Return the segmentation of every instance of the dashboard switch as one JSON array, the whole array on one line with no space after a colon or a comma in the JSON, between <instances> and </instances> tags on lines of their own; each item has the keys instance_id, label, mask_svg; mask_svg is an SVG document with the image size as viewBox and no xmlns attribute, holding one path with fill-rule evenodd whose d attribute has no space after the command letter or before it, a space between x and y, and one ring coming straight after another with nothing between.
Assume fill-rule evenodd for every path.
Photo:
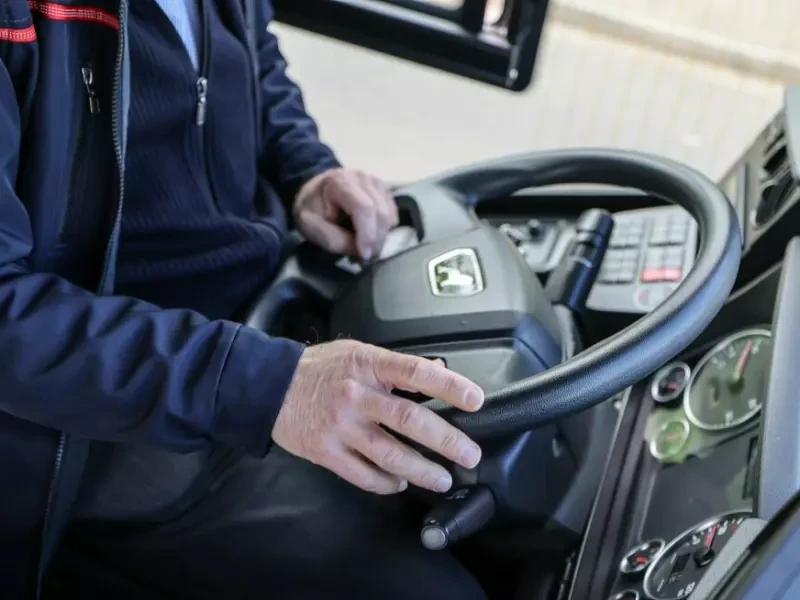
<instances>
[{"instance_id":1,"label":"dashboard switch","mask_svg":"<svg viewBox=\"0 0 800 600\"><path fill-rule=\"evenodd\" d=\"M653 267L644 268L641 274L641 281L645 283L661 282L665 280L665 273L666 269Z\"/></svg>"}]
</instances>

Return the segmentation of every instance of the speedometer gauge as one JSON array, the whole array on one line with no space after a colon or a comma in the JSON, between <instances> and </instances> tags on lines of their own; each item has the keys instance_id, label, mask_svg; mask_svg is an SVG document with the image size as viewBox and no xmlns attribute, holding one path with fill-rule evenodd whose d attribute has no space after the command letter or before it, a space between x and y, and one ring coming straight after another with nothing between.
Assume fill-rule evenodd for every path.
<instances>
[{"instance_id":1,"label":"speedometer gauge","mask_svg":"<svg viewBox=\"0 0 800 600\"><path fill-rule=\"evenodd\" d=\"M761 409L771 351L771 336L769 331L760 329L740 331L722 341L700 360L684 393L684 409L689 420L697 427L707 430L725 430L741 425L756 415Z\"/></svg>"},{"instance_id":2,"label":"speedometer gauge","mask_svg":"<svg viewBox=\"0 0 800 600\"><path fill-rule=\"evenodd\" d=\"M695 589L708 567L744 520L750 517L750 513L746 511L738 511L724 514L691 528L670 542L656 558L647 570L643 584L646 597L656 600L678 600L689 597Z\"/></svg>"}]
</instances>

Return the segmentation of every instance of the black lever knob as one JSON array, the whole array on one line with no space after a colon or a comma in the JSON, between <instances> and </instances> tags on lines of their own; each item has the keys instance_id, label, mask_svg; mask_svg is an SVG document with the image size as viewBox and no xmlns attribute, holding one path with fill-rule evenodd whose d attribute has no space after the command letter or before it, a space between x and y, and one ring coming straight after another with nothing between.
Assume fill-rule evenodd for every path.
<instances>
[{"instance_id":1,"label":"black lever knob","mask_svg":"<svg viewBox=\"0 0 800 600\"><path fill-rule=\"evenodd\" d=\"M583 212L576 223L574 240L564 258L549 276L545 290L545 295L552 304L564 305L577 314L582 313L590 291L595 281L613 229L613 217L606 211L597 208Z\"/></svg>"},{"instance_id":2,"label":"black lever knob","mask_svg":"<svg viewBox=\"0 0 800 600\"><path fill-rule=\"evenodd\" d=\"M478 531L493 517L496 508L494 497L490 490L484 486L477 486L457 490L445 498L430 511L424 520L421 532L421 539L424 547L430 550L441 550L458 541L466 538Z\"/></svg>"}]
</instances>

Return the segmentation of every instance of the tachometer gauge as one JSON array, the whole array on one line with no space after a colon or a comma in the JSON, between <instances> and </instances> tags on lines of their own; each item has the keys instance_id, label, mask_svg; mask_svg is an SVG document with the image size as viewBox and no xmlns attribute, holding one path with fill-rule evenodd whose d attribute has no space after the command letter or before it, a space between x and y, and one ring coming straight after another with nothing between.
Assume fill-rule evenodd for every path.
<instances>
[{"instance_id":1,"label":"tachometer gauge","mask_svg":"<svg viewBox=\"0 0 800 600\"><path fill-rule=\"evenodd\" d=\"M689 420L699 428L707 430L726 430L740 425L760 413L771 351L771 336L768 330L753 329L739 332L725 339L700 360L684 393L684 409Z\"/></svg>"},{"instance_id":2,"label":"tachometer gauge","mask_svg":"<svg viewBox=\"0 0 800 600\"><path fill-rule=\"evenodd\" d=\"M679 600L688 597L695 589L709 566L742 522L751 516L748 511L734 511L706 521L688 530L670 542L651 564L646 573L643 584L645 595L653 600Z\"/></svg>"},{"instance_id":3,"label":"tachometer gauge","mask_svg":"<svg viewBox=\"0 0 800 600\"><path fill-rule=\"evenodd\" d=\"M663 404L668 404L679 398L683 392L689 380L690 374L690 369L685 363L677 362L668 365L659 370L654 377L651 386L651 395L656 403Z\"/></svg>"},{"instance_id":4,"label":"tachometer gauge","mask_svg":"<svg viewBox=\"0 0 800 600\"><path fill-rule=\"evenodd\" d=\"M630 550L623 558L619 568L620 572L627 575L631 575L645 571L652 561L665 546L665 542L660 539L653 539L636 546Z\"/></svg>"}]
</instances>

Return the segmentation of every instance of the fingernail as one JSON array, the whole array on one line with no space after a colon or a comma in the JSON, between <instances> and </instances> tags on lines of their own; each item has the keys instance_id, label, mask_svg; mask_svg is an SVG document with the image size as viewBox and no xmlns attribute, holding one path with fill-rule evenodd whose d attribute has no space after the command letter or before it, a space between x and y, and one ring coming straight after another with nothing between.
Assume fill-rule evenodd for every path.
<instances>
[{"instance_id":1,"label":"fingernail","mask_svg":"<svg viewBox=\"0 0 800 600\"><path fill-rule=\"evenodd\" d=\"M481 449L476 445L473 444L468 446L461 454L460 461L463 466L470 469L475 467L480 461L482 453Z\"/></svg>"},{"instance_id":2,"label":"fingernail","mask_svg":"<svg viewBox=\"0 0 800 600\"><path fill-rule=\"evenodd\" d=\"M361 245L359 248L359 252L361 256L363 261L367 262L372 259L372 249L365 245Z\"/></svg>"},{"instance_id":3,"label":"fingernail","mask_svg":"<svg viewBox=\"0 0 800 600\"><path fill-rule=\"evenodd\" d=\"M408 487L408 482L404 480L405 481L401 481L398 487L398 492L404 492Z\"/></svg>"},{"instance_id":4,"label":"fingernail","mask_svg":"<svg viewBox=\"0 0 800 600\"><path fill-rule=\"evenodd\" d=\"M452 478L448 475L446 476L442 476L435 482L434 487L435 492L445 492L449 490L452 484Z\"/></svg>"},{"instance_id":5,"label":"fingernail","mask_svg":"<svg viewBox=\"0 0 800 600\"><path fill-rule=\"evenodd\" d=\"M483 395L480 391L476 390L470 390L467 394L465 399L465 403L467 407L473 410L479 409L482 405L484 400Z\"/></svg>"}]
</instances>

